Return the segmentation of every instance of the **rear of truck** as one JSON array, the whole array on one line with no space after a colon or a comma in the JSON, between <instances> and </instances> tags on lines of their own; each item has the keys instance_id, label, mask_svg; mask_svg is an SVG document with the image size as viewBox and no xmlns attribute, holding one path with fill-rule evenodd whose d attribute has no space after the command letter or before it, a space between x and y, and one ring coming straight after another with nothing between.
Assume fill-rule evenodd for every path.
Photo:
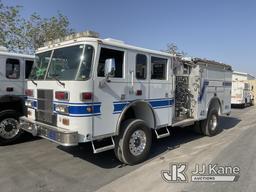
<instances>
[{"instance_id":1,"label":"rear of truck","mask_svg":"<svg viewBox=\"0 0 256 192\"><path fill-rule=\"evenodd\" d=\"M232 89L231 104L233 105L237 105L246 106L252 103L252 95L250 89L250 85L248 83L239 81L233 81L232 84Z\"/></svg>"}]
</instances>

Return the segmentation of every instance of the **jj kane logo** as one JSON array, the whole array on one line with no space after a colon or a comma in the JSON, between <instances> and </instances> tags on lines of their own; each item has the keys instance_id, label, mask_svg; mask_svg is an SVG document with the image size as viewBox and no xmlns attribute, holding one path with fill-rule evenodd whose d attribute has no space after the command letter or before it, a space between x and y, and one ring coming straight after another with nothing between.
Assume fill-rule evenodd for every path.
<instances>
[{"instance_id":1,"label":"jj kane logo","mask_svg":"<svg viewBox=\"0 0 256 192\"><path fill-rule=\"evenodd\" d=\"M238 166L220 166L217 164L208 164L210 165L202 164L203 165L196 164L194 168L189 175L191 175L191 181L194 182L235 182L239 179L240 169ZM161 176L163 180L170 183L171 182L189 182L188 179L187 173L188 165L187 163L171 163L170 166L169 170L165 170L161 171Z\"/></svg>"}]
</instances>

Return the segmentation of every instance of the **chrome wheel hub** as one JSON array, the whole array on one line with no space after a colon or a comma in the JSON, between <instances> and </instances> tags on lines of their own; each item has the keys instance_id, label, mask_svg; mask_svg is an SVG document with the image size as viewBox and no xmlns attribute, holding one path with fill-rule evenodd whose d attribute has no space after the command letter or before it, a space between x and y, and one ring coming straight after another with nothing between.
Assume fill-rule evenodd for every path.
<instances>
[{"instance_id":1,"label":"chrome wheel hub","mask_svg":"<svg viewBox=\"0 0 256 192\"><path fill-rule=\"evenodd\" d=\"M209 126L210 130L214 131L217 127L217 123L218 125L217 120L217 116L216 115L212 115L210 121L209 122Z\"/></svg>"},{"instance_id":2,"label":"chrome wheel hub","mask_svg":"<svg viewBox=\"0 0 256 192\"><path fill-rule=\"evenodd\" d=\"M144 131L140 130L136 130L131 136L131 137L129 141L129 149L132 155L137 156L142 154L145 149L146 145L146 135Z\"/></svg>"},{"instance_id":3,"label":"chrome wheel hub","mask_svg":"<svg viewBox=\"0 0 256 192\"><path fill-rule=\"evenodd\" d=\"M18 125L18 121L16 119L12 118L7 118L3 120L0 123L0 137L4 138L5 139L11 139L15 137L18 133L19 132Z\"/></svg>"}]
</instances>

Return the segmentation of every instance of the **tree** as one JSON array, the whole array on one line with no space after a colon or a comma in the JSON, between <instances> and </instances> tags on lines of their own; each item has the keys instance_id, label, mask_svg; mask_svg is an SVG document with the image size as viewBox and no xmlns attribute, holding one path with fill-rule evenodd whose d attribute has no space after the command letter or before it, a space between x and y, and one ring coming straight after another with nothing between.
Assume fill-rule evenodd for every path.
<instances>
[{"instance_id":1,"label":"tree","mask_svg":"<svg viewBox=\"0 0 256 192\"><path fill-rule=\"evenodd\" d=\"M161 51L166 52L174 55L181 56L186 56L187 54L186 52L179 50L178 46L174 43L169 43L166 45L166 49L165 49Z\"/></svg>"},{"instance_id":2,"label":"tree","mask_svg":"<svg viewBox=\"0 0 256 192\"><path fill-rule=\"evenodd\" d=\"M26 30L27 28L26 37L29 39L27 40L29 43L30 49L34 50L38 48L43 46L44 42L45 42L64 37L74 32L73 31L73 30L69 28L69 22L68 18L60 13L59 12L57 16L54 16L48 19L44 18L41 18L37 13L33 13L30 17L28 21L26 21Z\"/></svg>"},{"instance_id":3,"label":"tree","mask_svg":"<svg viewBox=\"0 0 256 192\"><path fill-rule=\"evenodd\" d=\"M24 21L19 15L21 7L19 6L5 6L0 0L0 45L7 47L9 50L24 49L22 42L21 44L22 38L22 34L24 30Z\"/></svg>"},{"instance_id":4,"label":"tree","mask_svg":"<svg viewBox=\"0 0 256 192\"><path fill-rule=\"evenodd\" d=\"M68 18L59 12L56 16L53 16L49 18L43 18L35 12L26 20L20 16L20 12L22 8L21 6L6 6L0 1L0 29L1 27L0 36L0 45L7 47L9 51L24 53L30 53L30 54L34 53L37 48L43 46L44 42L52 40L63 37L74 32L69 26L69 22Z\"/></svg>"}]
</instances>

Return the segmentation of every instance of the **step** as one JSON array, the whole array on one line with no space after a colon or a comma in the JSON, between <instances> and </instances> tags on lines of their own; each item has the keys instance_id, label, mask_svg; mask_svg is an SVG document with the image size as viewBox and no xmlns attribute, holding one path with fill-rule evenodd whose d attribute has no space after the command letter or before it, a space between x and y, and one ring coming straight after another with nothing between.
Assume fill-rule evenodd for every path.
<instances>
[{"instance_id":1,"label":"step","mask_svg":"<svg viewBox=\"0 0 256 192\"><path fill-rule=\"evenodd\" d=\"M166 137L170 136L170 132L167 127L163 127L165 128L155 129L155 133L157 137L157 139L165 138Z\"/></svg>"},{"instance_id":2,"label":"step","mask_svg":"<svg viewBox=\"0 0 256 192\"><path fill-rule=\"evenodd\" d=\"M106 151L111 150L115 148L115 143L113 137L110 137L111 141L111 144L99 147L96 147L94 142L96 141L91 141L93 150L93 153L96 153L94 154L99 153Z\"/></svg>"}]
</instances>

